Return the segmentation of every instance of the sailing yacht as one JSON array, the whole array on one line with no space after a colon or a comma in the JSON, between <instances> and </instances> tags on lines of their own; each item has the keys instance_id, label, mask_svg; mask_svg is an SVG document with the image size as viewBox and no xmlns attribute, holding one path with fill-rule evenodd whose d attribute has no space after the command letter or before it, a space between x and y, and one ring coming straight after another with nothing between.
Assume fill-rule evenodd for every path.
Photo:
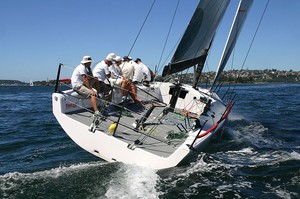
<instances>
[{"instance_id":1,"label":"sailing yacht","mask_svg":"<svg viewBox=\"0 0 300 199\"><path fill-rule=\"evenodd\" d=\"M197 87L206 58L209 53L216 31L231 0L201 0L198 5L171 60L163 69L162 76L166 77L194 66L194 85L183 84L179 81L167 82L151 82L149 86L137 85L139 99L142 99L142 104L137 104L128 102L119 104L113 102L108 102L102 98L98 99L99 107L103 107L102 117L94 116L90 100L79 95L71 89L67 90L61 90L59 78L61 69L64 65L60 63L58 71L55 90L52 96L53 112L58 122L71 139L83 149L96 156L109 162L120 162L158 169L164 169L179 165L186 160L196 151L201 151L207 146L214 135L224 124L230 113L234 103L230 98L224 101L210 88L208 89ZM236 12L228 38L218 68L212 87L216 86L229 57L237 40L238 36L252 4L253 0L241 0ZM108 112L106 107L113 107L114 111Z\"/></svg>"},{"instance_id":2,"label":"sailing yacht","mask_svg":"<svg viewBox=\"0 0 300 199\"><path fill-rule=\"evenodd\" d=\"M34 86L34 84L32 80L31 80L29 85L32 86Z\"/></svg>"}]
</instances>

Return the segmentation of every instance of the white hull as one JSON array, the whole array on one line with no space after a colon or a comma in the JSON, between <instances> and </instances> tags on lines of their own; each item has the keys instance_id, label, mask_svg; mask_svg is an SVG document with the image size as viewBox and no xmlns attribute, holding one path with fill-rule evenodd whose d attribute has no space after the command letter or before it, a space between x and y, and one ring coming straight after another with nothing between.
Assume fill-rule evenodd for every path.
<instances>
[{"instance_id":1,"label":"white hull","mask_svg":"<svg viewBox=\"0 0 300 199\"><path fill-rule=\"evenodd\" d=\"M106 131L108 125L117 120L117 118L113 118L100 124L100 126L94 133L88 130L93 118L92 113L86 112L83 117L82 107L91 108L90 100L80 98L70 90L58 93L54 93L52 97L53 105L53 112L56 118L64 130L75 143L88 152L109 162L119 161L128 164L134 164L155 169L162 169L176 166L194 150L192 149L202 150L208 144L212 136L223 124L228 114L224 117L224 112L230 112L221 101L216 94L205 94L206 90L202 90L198 91L189 86L184 85L184 89L188 91L184 99L178 99L175 108L179 110L187 109L189 113L200 117L201 124L206 123L199 134L199 128L194 129L185 127L188 131L186 133L186 138L180 140L176 140L176 144L166 144L164 141L168 132L167 128L163 126L160 132L158 126L155 133L150 133L150 138L146 138L143 145L138 145L126 138L126 136L134 136L145 137L145 131L141 134L130 129L126 130L126 126L133 126L130 122L136 118L130 118L127 120L122 115L124 126L118 125L123 128L114 135ZM172 84L168 83L157 83L152 84L150 88L146 87L140 87L167 104L168 104L171 97L169 90ZM205 105L201 106L200 100L196 107L193 102L201 97L212 99L212 104L211 109L206 116L201 114ZM139 94L146 98L150 96L146 93L139 91ZM153 114L148 118L155 120L158 116ZM170 128L178 129L173 124ZM198 137L194 143L195 137L200 134L199 139ZM201 133L206 135L201 137ZM193 145L193 149L188 146ZM160 143L156 140L163 141Z\"/></svg>"}]
</instances>

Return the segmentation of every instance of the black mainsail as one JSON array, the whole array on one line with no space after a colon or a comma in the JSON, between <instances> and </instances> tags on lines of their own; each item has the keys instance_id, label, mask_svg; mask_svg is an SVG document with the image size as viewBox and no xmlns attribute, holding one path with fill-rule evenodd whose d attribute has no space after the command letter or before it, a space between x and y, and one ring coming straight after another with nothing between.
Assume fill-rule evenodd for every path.
<instances>
[{"instance_id":1,"label":"black mainsail","mask_svg":"<svg viewBox=\"0 0 300 199\"><path fill-rule=\"evenodd\" d=\"M205 60L211 43L217 28L221 20L230 1L231 0L201 0L198 5L188 26L169 64L165 66L163 71L162 76L170 75L174 73L179 72L196 65Z\"/></svg>"}]
</instances>

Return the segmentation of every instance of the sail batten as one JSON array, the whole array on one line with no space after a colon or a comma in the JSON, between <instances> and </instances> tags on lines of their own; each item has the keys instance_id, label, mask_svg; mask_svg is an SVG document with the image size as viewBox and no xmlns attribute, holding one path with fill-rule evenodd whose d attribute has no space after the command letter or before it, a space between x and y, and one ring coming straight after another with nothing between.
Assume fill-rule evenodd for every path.
<instances>
[{"instance_id":1,"label":"sail batten","mask_svg":"<svg viewBox=\"0 0 300 199\"><path fill-rule=\"evenodd\" d=\"M232 24L230 32L228 36L227 41L222 54L215 77L213 81L212 87L214 87L218 81L225 67L233 49L235 45L243 25L246 19L249 12L248 12L252 5L253 1L254 0L241 0L237 9L234 20Z\"/></svg>"},{"instance_id":2,"label":"sail batten","mask_svg":"<svg viewBox=\"0 0 300 199\"><path fill-rule=\"evenodd\" d=\"M198 64L201 60L205 59L208 50L217 28L221 20L230 1L231 0L201 0L198 5L188 26L173 56L170 63L166 66L164 68L162 76L164 76L179 72Z\"/></svg>"}]
</instances>

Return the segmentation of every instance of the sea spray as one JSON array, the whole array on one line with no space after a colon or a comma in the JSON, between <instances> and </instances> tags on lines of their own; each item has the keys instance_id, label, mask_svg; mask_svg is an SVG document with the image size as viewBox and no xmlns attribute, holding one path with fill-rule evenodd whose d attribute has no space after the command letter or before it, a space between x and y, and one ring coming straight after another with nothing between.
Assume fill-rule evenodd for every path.
<instances>
[{"instance_id":1,"label":"sea spray","mask_svg":"<svg viewBox=\"0 0 300 199\"><path fill-rule=\"evenodd\" d=\"M155 170L148 168L141 167L133 165L124 165L119 168L119 170L114 173L112 179L110 180L108 189L105 195L107 198L118 199L131 199L140 198L140 199L144 198L151 199L158 198L158 193L156 189L156 186L160 176L157 175Z\"/></svg>"}]
</instances>

